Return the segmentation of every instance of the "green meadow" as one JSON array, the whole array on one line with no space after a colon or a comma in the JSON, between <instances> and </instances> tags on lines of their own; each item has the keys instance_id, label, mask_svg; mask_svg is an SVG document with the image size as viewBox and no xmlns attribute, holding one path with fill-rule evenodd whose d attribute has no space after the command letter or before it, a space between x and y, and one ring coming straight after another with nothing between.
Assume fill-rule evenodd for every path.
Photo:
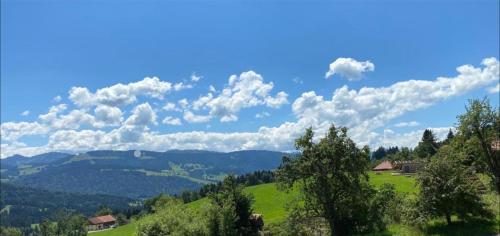
<instances>
[{"instance_id":1,"label":"green meadow","mask_svg":"<svg viewBox=\"0 0 500 236\"><path fill-rule=\"evenodd\" d=\"M450 226L446 225L446 222L442 220L435 220L431 221L423 228L416 228L399 224L395 224L389 225L386 231L373 234L369 234L375 236L398 235L406 235L410 236L423 235L480 235L496 233L500 232L498 224L500 221L500 215L495 222L483 221L479 220L467 222L468 223L457 222ZM287 217L286 204L299 194L297 191L285 192L279 191L274 183L245 187L245 191L252 194L254 198L253 208L255 213L262 214L266 225L273 224L282 222ZM416 192L415 180L413 176L397 175L393 175L389 172L379 173L370 172L370 181L376 188L385 183L394 184L397 191L403 193L411 194ZM89 233L93 236L131 236L135 234L136 221L130 224L101 232ZM209 200L205 198L187 204L189 208L199 209ZM495 203L499 196L486 196L494 207L498 207L498 203Z\"/></svg>"},{"instance_id":2,"label":"green meadow","mask_svg":"<svg viewBox=\"0 0 500 236\"><path fill-rule=\"evenodd\" d=\"M274 183L253 186L247 187L246 186L245 191L252 194L254 198L253 208L255 213L262 214L266 224L278 223L282 221L286 218L286 203L296 197L298 193L295 191L287 192L279 191ZM377 187L385 183L390 183L395 185L396 189L400 192L411 193L415 191L415 181L413 177L398 175L393 176L388 172L379 174L370 173L370 182ZM101 232L89 233L93 236L125 236L134 235L136 222L130 224ZM189 203L187 207L197 209L203 206L209 200L205 198Z\"/></svg>"}]
</instances>

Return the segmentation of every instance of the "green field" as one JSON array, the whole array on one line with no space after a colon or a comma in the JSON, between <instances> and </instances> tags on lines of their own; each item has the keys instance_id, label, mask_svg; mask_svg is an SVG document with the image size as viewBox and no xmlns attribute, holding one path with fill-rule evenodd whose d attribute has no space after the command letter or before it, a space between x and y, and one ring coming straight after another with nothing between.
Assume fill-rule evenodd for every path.
<instances>
[{"instance_id":1,"label":"green field","mask_svg":"<svg viewBox=\"0 0 500 236\"><path fill-rule=\"evenodd\" d=\"M286 208L285 204L298 195L296 191L292 191L288 193L277 190L276 185L271 183L248 187L245 188L245 191L253 195L255 201L253 207L255 213L262 214L266 224L278 223L282 221L286 218ZM426 229L427 234L436 235L472 235L483 234L486 232L499 232L491 222L485 222L479 221L470 223L465 225L460 223L456 224L451 227L445 225L443 221L436 220L429 223L428 229ZM415 193L416 189L414 177L399 175L392 176L389 172L380 174L370 173L370 182L376 187L386 183L394 184L397 191L404 193ZM423 235L424 233L418 229L402 225L390 225L385 232L378 233L372 235ZM92 236L129 236L134 235L136 222L114 229L96 233L92 233ZM198 209L204 204L208 202L208 199L201 199L197 201L189 203L187 207Z\"/></svg>"},{"instance_id":2,"label":"green field","mask_svg":"<svg viewBox=\"0 0 500 236\"><path fill-rule=\"evenodd\" d=\"M289 193L278 191L275 184L263 184L261 185L253 186L245 188L245 191L251 193L254 197L255 202L253 206L254 212L258 213L263 215L266 224L276 223L285 219L286 215L286 208L285 204L296 196L297 192L293 191ZM394 184L397 190L401 192L411 193L415 191L414 177L398 176L393 176L389 173L384 173L380 174L370 173L370 182L375 186L379 186L385 183L390 183ZM91 233L92 236L116 236L114 235L126 236L133 235L135 231L135 222L124 226L118 227L115 229L103 231L101 232ZM200 199L200 200L187 204L191 208L200 208L205 203L207 203L208 199Z\"/></svg>"}]
</instances>

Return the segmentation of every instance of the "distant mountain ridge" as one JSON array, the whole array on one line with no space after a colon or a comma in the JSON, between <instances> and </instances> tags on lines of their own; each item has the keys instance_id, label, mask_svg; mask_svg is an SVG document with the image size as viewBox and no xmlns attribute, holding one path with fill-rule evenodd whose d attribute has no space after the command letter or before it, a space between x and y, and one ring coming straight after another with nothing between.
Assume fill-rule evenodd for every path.
<instances>
[{"instance_id":1,"label":"distant mountain ridge","mask_svg":"<svg viewBox=\"0 0 500 236\"><path fill-rule=\"evenodd\" d=\"M16 166L24 164L46 164L71 155L71 154L64 153L60 152L49 152L47 153L41 154L29 157L16 154L16 155L11 156L4 159L0 159L0 163L3 165Z\"/></svg>"},{"instance_id":2,"label":"distant mountain ridge","mask_svg":"<svg viewBox=\"0 0 500 236\"><path fill-rule=\"evenodd\" d=\"M287 153L259 150L238 151L229 153L198 150L173 150L162 152L129 150L125 151L100 150L77 154L48 153L29 158L18 156L9 157L1 160L1 175L2 181L55 191L59 191L92 194L104 194L136 198L145 198L161 193L177 194L183 191L197 188L204 184L216 182L228 174L242 174L260 170L269 170L277 168L281 162L281 158Z\"/></svg>"}]
</instances>

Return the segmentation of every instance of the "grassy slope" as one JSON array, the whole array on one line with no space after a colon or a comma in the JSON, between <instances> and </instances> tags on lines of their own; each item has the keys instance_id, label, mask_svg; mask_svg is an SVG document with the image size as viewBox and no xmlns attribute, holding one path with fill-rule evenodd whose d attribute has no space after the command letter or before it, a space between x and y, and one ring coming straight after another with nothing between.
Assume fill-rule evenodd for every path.
<instances>
[{"instance_id":1,"label":"grassy slope","mask_svg":"<svg viewBox=\"0 0 500 236\"><path fill-rule=\"evenodd\" d=\"M261 185L253 186L245 188L245 191L251 193L254 197L255 202L253 206L254 212L263 214L266 224L281 222L286 216L285 203L294 198L298 194L294 191L289 193L278 191L275 184L263 184ZM373 173L370 173L370 182L375 186L379 186L385 183L391 183L395 185L397 190L401 192L405 192L409 193L414 192L414 180L412 177L398 176L391 176L390 173L384 173L377 175ZM91 236L113 236L117 235L124 236L133 235L135 228L135 221L133 223L110 230L100 232L92 233ZM188 204L190 208L198 208L208 201L207 199L202 199Z\"/></svg>"},{"instance_id":2,"label":"grassy slope","mask_svg":"<svg viewBox=\"0 0 500 236\"><path fill-rule=\"evenodd\" d=\"M286 218L286 213L285 203L292 199L297 193L293 191L288 193L278 191L275 184L264 184L245 188L245 191L253 194L255 202L253 206L254 212L263 214L264 218L266 224L278 223ZM446 225L442 220L436 220L429 223L427 233L431 235L484 235L484 232L496 232L500 231L490 222L484 222L478 221L466 224L457 223L450 227ZM415 181L413 177L401 176L393 176L389 173L384 173L380 174L370 173L370 182L377 187L385 183L389 183L394 184L398 192L413 193L416 191ZM424 233L418 229L402 225L389 225L387 231L372 235L423 235ZM135 229L135 222L112 230L96 233L92 233L92 236L113 236L117 235L124 236L130 236L134 235ZM200 199L187 205L191 208L199 208L204 204L208 202L208 199Z\"/></svg>"}]
</instances>

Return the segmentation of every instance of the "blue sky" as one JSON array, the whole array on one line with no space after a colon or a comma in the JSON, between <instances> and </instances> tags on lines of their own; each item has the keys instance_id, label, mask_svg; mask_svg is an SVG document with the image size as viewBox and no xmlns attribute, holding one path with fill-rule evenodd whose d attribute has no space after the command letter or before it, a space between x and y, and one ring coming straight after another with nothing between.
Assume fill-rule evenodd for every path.
<instances>
[{"instance_id":1,"label":"blue sky","mask_svg":"<svg viewBox=\"0 0 500 236\"><path fill-rule=\"evenodd\" d=\"M498 82L498 60L488 67L480 63L486 58L499 58L499 2L494 0L469 1L336 1L161 1L1 1L1 91L2 157L15 153L30 154L54 150L86 150L103 148L164 150L174 148L195 148L225 151L241 149L265 149L288 150L293 148L287 138L293 140L305 126L312 126L320 133L327 123L346 125L352 129L354 139L362 144L376 145L411 145L422 129L433 128L441 134L456 122L456 115L462 113L467 99L488 96L498 108L498 92L492 91ZM164 90L152 97L150 92L138 93L134 102L119 105L99 102L83 107L68 97L72 87L84 87L97 98L97 89L142 81L146 77L158 77L160 82L175 84L182 82L190 88ZM273 88L252 105L228 105L235 97L194 108L194 101L210 92L209 85L216 87L211 99L220 97L222 88L232 89L228 78L236 74L241 81L271 83ZM342 86L357 93L363 87L376 89L387 88L397 83L411 80L434 81L436 87L413 87L415 108L379 100L364 101L370 97L333 96ZM438 76L456 78L460 74L455 68L467 64L486 70L490 68L493 72L489 79L473 83L481 74L463 79L468 86L460 87L461 91L450 92L457 84L441 85L436 82ZM121 111L117 122L97 124L96 108L104 104L103 112ZM373 63L373 69L360 72L361 78L351 80L344 73L363 61ZM340 58L352 58L348 68L342 67L332 76L325 78L329 65ZM298 100L313 90L315 99L322 95L324 101L308 105L317 109L304 110ZM279 92L287 93L286 100L277 105L266 104L266 98L277 98ZM39 118L60 103L67 107L50 118ZM380 94L373 92L373 97L379 98L407 90L399 87ZM186 117L186 112L206 117L204 122L196 122ZM174 112L161 109L168 101L177 105ZM369 110L356 108L361 104L382 105ZM174 125L161 123L168 116L179 121ZM430 100L425 98L437 88L444 90ZM186 98L189 104L183 109L177 102ZM134 123L130 118L134 114L145 119ZM70 134L78 140L58 140ZM78 110L77 119L67 116L74 110ZM134 107L148 103L142 113ZM241 74L249 71L256 72L247 78ZM199 81L192 81L191 75L202 76ZM363 122L377 124L367 129ZM223 115L232 121L220 122ZM256 114L265 114L265 118L256 118ZM125 138L124 130L134 138ZM394 124L414 122L409 126ZM262 126L274 131L262 131ZM61 101L53 100L60 95ZM167 136L177 133L177 137Z\"/></svg>"}]
</instances>

